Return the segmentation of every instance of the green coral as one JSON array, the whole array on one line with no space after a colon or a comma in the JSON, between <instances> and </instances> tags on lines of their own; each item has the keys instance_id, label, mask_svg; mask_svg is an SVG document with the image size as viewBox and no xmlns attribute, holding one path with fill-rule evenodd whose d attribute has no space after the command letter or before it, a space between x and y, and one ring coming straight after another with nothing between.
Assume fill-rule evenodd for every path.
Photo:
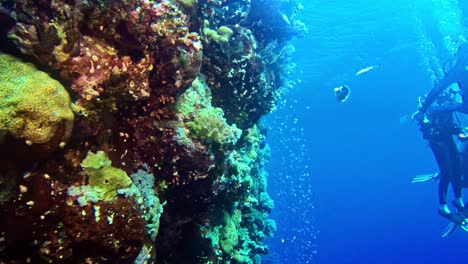
<instances>
[{"instance_id":1,"label":"green coral","mask_svg":"<svg viewBox=\"0 0 468 264\"><path fill-rule=\"evenodd\" d=\"M182 114L185 117L189 117L192 113L197 111L198 109L207 107L211 106L212 97L211 92L209 88L204 81L197 77L192 83L191 87L184 92L178 99L176 103L176 110L178 114Z\"/></svg>"},{"instance_id":2,"label":"green coral","mask_svg":"<svg viewBox=\"0 0 468 264\"><path fill-rule=\"evenodd\" d=\"M267 161L270 153L269 145L262 146L261 142L265 139L257 125L254 126L246 130L246 135L244 139L244 147L238 150L235 150L229 153L227 160L231 168L232 168L229 174L229 178L224 178L224 181L235 180L240 184L246 185L249 188L253 187L257 184L256 188L261 189L266 189L266 180L267 176L265 171L262 169ZM260 193L254 193L255 196L259 197Z\"/></svg>"},{"instance_id":3,"label":"green coral","mask_svg":"<svg viewBox=\"0 0 468 264\"><path fill-rule=\"evenodd\" d=\"M223 110L220 108L209 107L209 108L200 109L194 116L194 120L186 123L187 126L195 137L209 144L215 142L219 144L224 144L235 143L239 137L240 131L235 124L231 126L228 125L225 120Z\"/></svg>"},{"instance_id":4,"label":"green coral","mask_svg":"<svg viewBox=\"0 0 468 264\"><path fill-rule=\"evenodd\" d=\"M106 155L103 151L98 151L96 154L91 152L88 152L87 157L82 161L81 166L83 168L89 168L98 170L99 169L106 166L111 166L111 161Z\"/></svg>"},{"instance_id":5,"label":"green coral","mask_svg":"<svg viewBox=\"0 0 468 264\"><path fill-rule=\"evenodd\" d=\"M91 203L97 203L101 201L113 201L119 194L128 197L134 197L136 202L140 205L141 210L143 210L148 229L148 234L153 241L155 241L159 228L160 218L162 214L165 203L161 203L155 190L155 180L154 175L150 173L148 167L144 166L144 170L139 170L129 177L126 172L118 168L113 167L111 161L102 150L96 153L90 152L80 165L88 176L88 185L76 186L69 187L67 192L69 196L76 197L78 202L81 206L85 206ZM99 205L94 205L96 222L100 219Z\"/></svg>"},{"instance_id":6,"label":"green coral","mask_svg":"<svg viewBox=\"0 0 468 264\"><path fill-rule=\"evenodd\" d=\"M78 201L82 206L87 205L89 202L110 201L114 200L117 196L117 190L129 187L133 182L126 172L121 169L111 166L111 162L102 150L97 153L88 152L87 156L83 161L81 165L88 176L88 185L80 186L72 186L68 188L68 196L79 196Z\"/></svg>"},{"instance_id":7,"label":"green coral","mask_svg":"<svg viewBox=\"0 0 468 264\"><path fill-rule=\"evenodd\" d=\"M217 247L221 247L224 252L228 254L233 254L235 248L239 242L239 231L242 215L240 210L235 210L232 215L225 211L224 212L223 224L209 229L202 227L203 233L205 238L209 238L213 246Z\"/></svg>"},{"instance_id":8,"label":"green coral","mask_svg":"<svg viewBox=\"0 0 468 264\"><path fill-rule=\"evenodd\" d=\"M47 143L56 138L63 144L67 141L71 134L73 126L74 115L72 110L69 95L63 86L57 81L53 79L47 74L38 70L35 66L29 63L25 63L11 55L0 53L0 142L3 142L5 136L9 134L17 138L21 138L30 144L34 143L39 144Z\"/></svg>"},{"instance_id":9,"label":"green coral","mask_svg":"<svg viewBox=\"0 0 468 264\"><path fill-rule=\"evenodd\" d=\"M117 195L117 190L124 188L129 186L132 182L130 178L124 170L110 166L106 166L97 170L91 169L86 170L89 176L89 185L97 189L102 190L102 200L108 201L109 200L113 200Z\"/></svg>"},{"instance_id":10,"label":"green coral","mask_svg":"<svg viewBox=\"0 0 468 264\"><path fill-rule=\"evenodd\" d=\"M225 219L226 223L221 230L220 239L220 244L224 252L231 254L233 253L235 248L239 242L239 231L242 215L240 210L235 210L233 214L225 213Z\"/></svg>"},{"instance_id":11,"label":"green coral","mask_svg":"<svg viewBox=\"0 0 468 264\"><path fill-rule=\"evenodd\" d=\"M213 225L203 226L200 230L204 237L210 239L213 247L222 249L215 254L231 258L238 263L256 264L261 263L259 254L266 254L268 250L267 246L262 243L263 240L272 236L276 229L276 225L274 221L267 218L268 214L274 206L273 200L271 199L266 191L266 174L264 167L269 155L269 149L267 145L263 143L265 138L260 129L256 125L246 130L245 137L242 138L242 147L232 150L227 156L226 163L228 168L219 180L224 186L236 186L236 188L232 188L230 195L234 195L238 198L231 203L233 204L223 206L233 208L230 212L222 210L218 215L223 215L222 219L212 218Z\"/></svg>"},{"instance_id":12,"label":"green coral","mask_svg":"<svg viewBox=\"0 0 468 264\"><path fill-rule=\"evenodd\" d=\"M216 30L209 28L210 24L206 19L204 23L205 26L203 30L203 33L207 40L210 41L212 40L219 44L227 43L233 34L234 33L232 29L226 26L221 26Z\"/></svg>"},{"instance_id":13,"label":"green coral","mask_svg":"<svg viewBox=\"0 0 468 264\"><path fill-rule=\"evenodd\" d=\"M224 113L222 109L211 106L211 100L212 98L210 89L204 82L199 79L196 79L188 90L184 94L180 96L176 104L176 110L178 114L182 116L185 125L188 129L190 136L207 144L217 143L221 145L230 144L235 144L242 134L242 130L238 129L235 124L229 125L224 117ZM179 129L179 138L182 140L187 141L185 130Z\"/></svg>"}]
</instances>

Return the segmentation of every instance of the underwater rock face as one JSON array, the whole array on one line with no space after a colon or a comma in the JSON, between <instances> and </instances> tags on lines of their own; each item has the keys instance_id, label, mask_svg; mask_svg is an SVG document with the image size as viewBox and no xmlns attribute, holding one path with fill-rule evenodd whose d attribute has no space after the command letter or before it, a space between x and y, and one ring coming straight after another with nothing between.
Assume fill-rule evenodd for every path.
<instances>
[{"instance_id":1,"label":"underwater rock face","mask_svg":"<svg viewBox=\"0 0 468 264\"><path fill-rule=\"evenodd\" d=\"M9 22L0 24L0 107L0 263L260 263L262 254L269 253L263 240L273 235L277 225L267 217L273 208L273 202L266 191L267 172L263 168L269 157L269 149L259 122L262 116L274 109L276 101L289 84L288 75L292 68L290 40L298 31L285 31L277 39L258 26L264 22L272 26L279 16L295 23L295 13L260 12L258 1L169 0L66 1L0 0L1 20ZM287 1L277 0L271 8L278 8Z\"/></svg>"}]
</instances>

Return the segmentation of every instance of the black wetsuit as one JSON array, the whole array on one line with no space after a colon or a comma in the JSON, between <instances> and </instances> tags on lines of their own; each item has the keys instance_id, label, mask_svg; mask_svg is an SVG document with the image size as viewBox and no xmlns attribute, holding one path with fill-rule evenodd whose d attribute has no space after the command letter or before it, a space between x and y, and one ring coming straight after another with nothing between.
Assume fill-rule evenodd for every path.
<instances>
[{"instance_id":1,"label":"black wetsuit","mask_svg":"<svg viewBox=\"0 0 468 264\"><path fill-rule=\"evenodd\" d=\"M424 138L428 141L437 162L440 171L439 194L439 200L440 204L447 204L447 196L449 184L451 183L456 198L462 197L462 182L461 159L454 136L459 134L461 130L454 120L453 112L437 112L431 116L429 123L423 123L420 125Z\"/></svg>"},{"instance_id":2,"label":"black wetsuit","mask_svg":"<svg viewBox=\"0 0 468 264\"><path fill-rule=\"evenodd\" d=\"M463 102L459 103L454 102L454 103L445 105L444 107L440 108L440 110L445 109L446 112L459 111L464 113L468 113L468 43L465 43L459 48L455 58L456 61L454 66L451 71L446 74L429 93L421 107L420 112L426 113L428 109L444 90L453 84L458 83L463 98Z\"/></svg>"}]
</instances>

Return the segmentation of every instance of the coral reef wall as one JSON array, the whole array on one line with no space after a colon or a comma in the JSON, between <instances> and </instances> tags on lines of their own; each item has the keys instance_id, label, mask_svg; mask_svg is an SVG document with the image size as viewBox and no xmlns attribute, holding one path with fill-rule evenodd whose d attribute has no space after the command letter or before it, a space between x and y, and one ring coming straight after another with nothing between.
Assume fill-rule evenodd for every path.
<instances>
[{"instance_id":1,"label":"coral reef wall","mask_svg":"<svg viewBox=\"0 0 468 264\"><path fill-rule=\"evenodd\" d=\"M306 34L306 27L294 17L302 6L294 0L157 0L87 0L40 0L0 0L0 263L261 263L261 255L269 252L263 241L273 235L277 225L267 217L274 205L267 192L267 174L263 168L269 157L269 148L264 142L266 131L260 126L261 117L273 110L280 95L291 86L287 76L293 71L291 38Z\"/></svg>"}]
</instances>

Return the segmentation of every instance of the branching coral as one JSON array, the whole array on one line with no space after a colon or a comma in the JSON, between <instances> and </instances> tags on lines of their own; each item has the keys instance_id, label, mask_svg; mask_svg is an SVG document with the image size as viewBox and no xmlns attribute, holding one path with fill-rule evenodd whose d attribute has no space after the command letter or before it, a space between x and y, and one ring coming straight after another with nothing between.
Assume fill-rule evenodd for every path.
<instances>
[{"instance_id":1,"label":"branching coral","mask_svg":"<svg viewBox=\"0 0 468 264\"><path fill-rule=\"evenodd\" d=\"M144 166L144 171L142 168L130 176L133 180L133 184L127 189L119 190L119 193L127 196L128 197L136 197L138 203L140 204L141 208L145 213L145 219L148 223L147 225L148 229L148 233L153 241L155 241L158 234L160 222L160 218L163 213L163 208L166 203L161 203L157 195L155 188L155 180L154 175L149 172L147 166Z\"/></svg>"}]
</instances>

